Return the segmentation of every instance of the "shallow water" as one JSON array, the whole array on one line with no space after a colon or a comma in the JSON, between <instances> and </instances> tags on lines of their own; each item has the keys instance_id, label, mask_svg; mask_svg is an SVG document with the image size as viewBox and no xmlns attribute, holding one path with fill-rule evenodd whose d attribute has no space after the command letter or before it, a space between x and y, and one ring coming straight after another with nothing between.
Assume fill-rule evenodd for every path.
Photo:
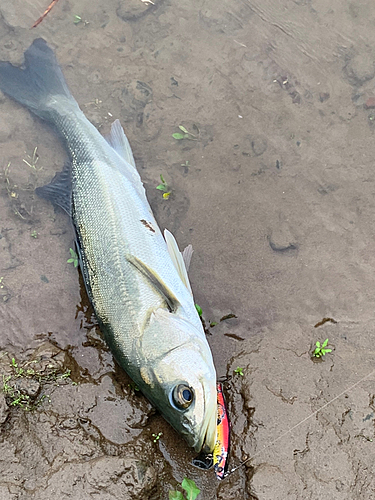
<instances>
[{"instance_id":1,"label":"shallow water","mask_svg":"<svg viewBox=\"0 0 375 500\"><path fill-rule=\"evenodd\" d=\"M17 63L33 39L41 35L54 47L70 88L88 118L105 134L113 120L119 117L129 138L152 207L161 227L171 229L182 248L191 242L195 250L190 275L194 293L207 321L219 322L208 337L220 377L233 376L225 390L232 423L231 467L250 455L254 459L223 482L190 466L192 453L142 396L136 393L102 341L77 270L66 262L74 240L69 221L33 193L34 188L48 182L64 163L65 152L51 129L4 96L0 101L1 190L0 195L0 294L2 374L20 380L10 358L20 367L35 361L41 374L38 390L28 381L24 390L49 396L33 411L29 412L0 398L0 499L84 499L168 498L168 491L186 476L196 481L204 499L371 499L374 491L374 354L375 238L374 109L375 13L372 2L292 0L174 2L162 0L147 5L139 0L98 2L60 0L37 28L29 29L49 2L12 0L0 5L0 59ZM328 337L333 351L318 364L310 360L312 346ZM180 124L199 137L194 141L172 139ZM167 201L156 188L161 173L173 190ZM288 434L284 434L341 393L340 397ZM30 161L36 146L38 158L35 170L22 161ZM336 320L315 327L325 316ZM233 374L236 367L243 367L243 377ZM230 312L238 318L218 320ZM154 444L152 433L163 435ZM71 377L60 378L69 368ZM75 25L75 14L83 20Z\"/></svg>"}]
</instances>

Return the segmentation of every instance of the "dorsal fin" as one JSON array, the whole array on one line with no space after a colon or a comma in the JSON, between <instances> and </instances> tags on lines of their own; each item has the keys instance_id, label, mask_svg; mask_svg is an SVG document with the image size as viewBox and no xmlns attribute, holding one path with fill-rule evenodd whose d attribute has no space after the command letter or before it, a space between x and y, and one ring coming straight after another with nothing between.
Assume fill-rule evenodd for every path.
<instances>
[{"instance_id":1,"label":"dorsal fin","mask_svg":"<svg viewBox=\"0 0 375 500\"><path fill-rule=\"evenodd\" d=\"M189 271L191 260L193 253L193 248L191 244L190 244L183 250L182 255L182 257L184 261L187 273Z\"/></svg>"},{"instance_id":2,"label":"dorsal fin","mask_svg":"<svg viewBox=\"0 0 375 500\"><path fill-rule=\"evenodd\" d=\"M118 119L116 119L112 124L110 134L106 139L109 144L117 154L123 161L117 163L117 167L131 182L147 205L148 205L144 187L136 166L134 158L130 144Z\"/></svg>"},{"instance_id":3,"label":"dorsal fin","mask_svg":"<svg viewBox=\"0 0 375 500\"><path fill-rule=\"evenodd\" d=\"M163 281L159 275L145 263L137 257L133 255L126 255L126 259L135 267L146 277L165 300L169 308L170 312L175 312L180 305L179 301L175 295Z\"/></svg>"},{"instance_id":4,"label":"dorsal fin","mask_svg":"<svg viewBox=\"0 0 375 500\"><path fill-rule=\"evenodd\" d=\"M171 232L165 229L164 233L164 237L166 241L169 254L176 269L182 281L191 294L193 296L187 272L187 268L183 256L179 250L177 243L174 237ZM187 259L190 263L192 252L192 247L190 244L184 251Z\"/></svg>"},{"instance_id":5,"label":"dorsal fin","mask_svg":"<svg viewBox=\"0 0 375 500\"><path fill-rule=\"evenodd\" d=\"M111 146L124 160L135 168L136 168L134 158L130 144L120 123L120 122L117 118L112 124L110 134L107 140Z\"/></svg>"}]
</instances>

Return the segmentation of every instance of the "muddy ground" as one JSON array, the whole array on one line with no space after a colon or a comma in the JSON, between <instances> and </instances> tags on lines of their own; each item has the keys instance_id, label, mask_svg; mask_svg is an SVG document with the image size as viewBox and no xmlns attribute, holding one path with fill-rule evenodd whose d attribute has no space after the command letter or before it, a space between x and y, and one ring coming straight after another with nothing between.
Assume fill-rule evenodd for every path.
<instances>
[{"instance_id":1,"label":"muddy ground","mask_svg":"<svg viewBox=\"0 0 375 500\"><path fill-rule=\"evenodd\" d=\"M55 49L70 88L89 119L105 134L112 120L119 117L129 137L153 209L161 226L173 231L182 248L191 242L195 250L190 275L194 293L206 320L218 322L208 335L219 377L232 376L225 388L232 424L231 468L250 456L253 460L219 484L212 472L204 473L190 466L192 453L135 388L114 362L102 340L77 271L67 260L74 239L68 220L32 192L60 170L66 154L52 130L6 97L1 97L0 118L1 187L0 200L0 246L1 381L5 395L0 396L0 498L5 500L84 499L165 499L185 475L197 482L203 499L375 499L374 449L375 383L374 361L375 317L375 98L375 12L372 1L274 0L198 0L194 2L155 0L153 5L137 1L60 0L37 28L28 29L49 4L49 0L9 0L0 4L0 59L18 62L33 39L42 35ZM310 359L312 345L327 338L333 351L317 364ZM155 188L162 173L173 191L168 201ZM174 140L179 124L195 134L198 140ZM219 322L229 312L238 317ZM244 376L233 372L239 366Z\"/></svg>"}]
</instances>

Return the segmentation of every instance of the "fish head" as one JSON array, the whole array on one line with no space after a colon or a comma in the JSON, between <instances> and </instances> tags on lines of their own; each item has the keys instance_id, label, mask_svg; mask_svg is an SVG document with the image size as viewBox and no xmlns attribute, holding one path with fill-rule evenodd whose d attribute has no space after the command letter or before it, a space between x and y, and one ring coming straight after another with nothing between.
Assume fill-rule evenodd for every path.
<instances>
[{"instance_id":1,"label":"fish head","mask_svg":"<svg viewBox=\"0 0 375 500\"><path fill-rule=\"evenodd\" d=\"M202 450L207 453L212 452L216 444L217 403L216 374L211 353L203 331L201 332L192 324L167 311L154 315L148 328L144 333L142 345L142 351L147 353L147 363L140 370L142 381L141 387L146 396L161 413L168 422L183 436L190 446L198 452Z\"/></svg>"}]
</instances>

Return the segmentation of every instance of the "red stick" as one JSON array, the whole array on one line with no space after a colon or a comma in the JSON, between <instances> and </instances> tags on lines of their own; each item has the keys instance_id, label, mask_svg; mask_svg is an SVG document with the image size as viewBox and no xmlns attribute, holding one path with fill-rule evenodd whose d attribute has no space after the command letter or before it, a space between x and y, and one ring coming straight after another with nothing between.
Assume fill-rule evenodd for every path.
<instances>
[{"instance_id":1,"label":"red stick","mask_svg":"<svg viewBox=\"0 0 375 500\"><path fill-rule=\"evenodd\" d=\"M56 4L58 0L52 0L52 1L45 11L44 12L33 25L31 28L31 29L34 28L39 25L42 21L47 15L55 4Z\"/></svg>"}]
</instances>

